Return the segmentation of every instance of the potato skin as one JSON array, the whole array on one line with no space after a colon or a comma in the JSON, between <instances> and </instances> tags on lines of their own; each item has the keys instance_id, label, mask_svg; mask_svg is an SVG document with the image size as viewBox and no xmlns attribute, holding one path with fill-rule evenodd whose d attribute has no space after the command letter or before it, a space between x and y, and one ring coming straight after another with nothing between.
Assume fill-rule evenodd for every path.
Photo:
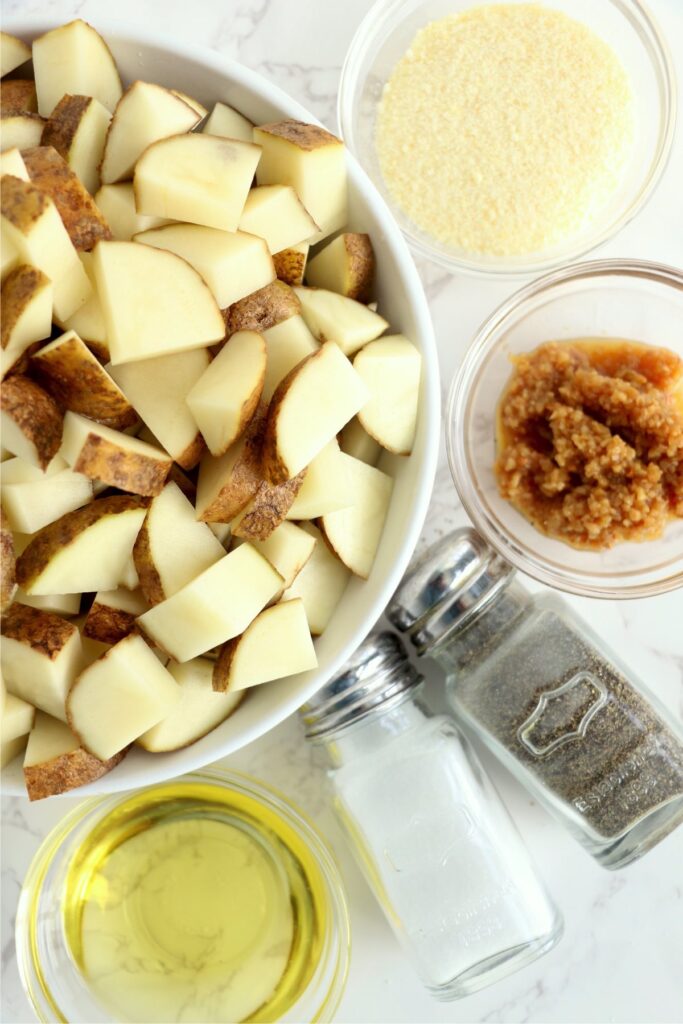
<instances>
[{"instance_id":1,"label":"potato skin","mask_svg":"<svg viewBox=\"0 0 683 1024\"><path fill-rule=\"evenodd\" d=\"M23 772L29 800L34 801L69 791L96 780L106 774L122 761L130 748L125 748L106 761L101 761L81 747L41 764L24 767Z\"/></svg>"},{"instance_id":2,"label":"potato skin","mask_svg":"<svg viewBox=\"0 0 683 1024\"><path fill-rule=\"evenodd\" d=\"M88 108L93 101L90 96L65 94L59 102L47 120L42 134L41 147L52 146L66 161L83 117Z\"/></svg>"},{"instance_id":3,"label":"potato skin","mask_svg":"<svg viewBox=\"0 0 683 1024\"><path fill-rule=\"evenodd\" d=\"M212 689L216 692L225 692L229 687L229 682L232 663L243 634L242 634L224 643L220 648L218 657L213 666L212 679Z\"/></svg>"},{"instance_id":4,"label":"potato skin","mask_svg":"<svg viewBox=\"0 0 683 1024\"><path fill-rule=\"evenodd\" d=\"M302 150L312 151L328 145L342 145L341 140L325 129L317 125L307 123L292 119L286 119L281 121L262 125L257 128L256 132L267 134L278 137Z\"/></svg>"},{"instance_id":5,"label":"potato skin","mask_svg":"<svg viewBox=\"0 0 683 1024\"><path fill-rule=\"evenodd\" d=\"M167 460L133 452L126 452L114 443L94 432L89 433L72 468L74 472L79 472L91 479L101 480L109 485L136 495L155 496L163 489L172 464L169 456Z\"/></svg>"},{"instance_id":6,"label":"potato skin","mask_svg":"<svg viewBox=\"0 0 683 1024\"><path fill-rule=\"evenodd\" d=\"M54 399L33 381L25 376L10 376L3 382L0 398L0 404L3 411L11 417L25 436L35 445L40 466L44 471L61 446L63 423L63 416Z\"/></svg>"},{"instance_id":7,"label":"potato skin","mask_svg":"<svg viewBox=\"0 0 683 1024\"><path fill-rule=\"evenodd\" d=\"M8 79L0 83L0 114L5 115L10 115L22 113L37 113L37 100L35 83L31 80L23 79Z\"/></svg>"},{"instance_id":8,"label":"potato skin","mask_svg":"<svg viewBox=\"0 0 683 1024\"><path fill-rule=\"evenodd\" d=\"M94 602L89 611L83 626L83 635L103 643L114 645L130 633L137 630L136 623L136 616L130 612Z\"/></svg>"},{"instance_id":9,"label":"potato skin","mask_svg":"<svg viewBox=\"0 0 683 1024\"><path fill-rule=\"evenodd\" d=\"M50 207L51 199L31 183L11 175L2 175L2 189L0 193L0 210L2 214L20 233L27 235L30 231L32 226L42 218Z\"/></svg>"},{"instance_id":10,"label":"potato skin","mask_svg":"<svg viewBox=\"0 0 683 1024\"><path fill-rule=\"evenodd\" d=\"M241 299L222 311L226 327L226 339L237 331L248 330L261 332L301 312L301 305L297 296L284 281L276 280Z\"/></svg>"},{"instance_id":11,"label":"potato skin","mask_svg":"<svg viewBox=\"0 0 683 1024\"><path fill-rule=\"evenodd\" d=\"M133 549L133 558L136 570L138 574L140 587L147 602L152 606L165 600L167 596L163 588L160 576L155 567L151 552L150 540L148 526L148 513L137 536Z\"/></svg>"},{"instance_id":12,"label":"potato skin","mask_svg":"<svg viewBox=\"0 0 683 1024\"><path fill-rule=\"evenodd\" d=\"M343 235L348 264L349 284L347 296L355 300L367 304L372 300L375 274L375 258L374 251L369 234L348 232Z\"/></svg>"},{"instance_id":13,"label":"potato skin","mask_svg":"<svg viewBox=\"0 0 683 1024\"><path fill-rule=\"evenodd\" d=\"M258 407L244 434L244 451L231 470L230 476L213 502L203 510L199 517L202 521L225 523L232 521L254 496L262 482L261 463L262 442L268 408L267 403L261 402Z\"/></svg>"},{"instance_id":14,"label":"potato skin","mask_svg":"<svg viewBox=\"0 0 683 1024\"><path fill-rule=\"evenodd\" d=\"M17 322L29 303L36 291L48 286L50 282L46 275L38 269L27 264L21 264L9 273L2 284L0 311L0 342L3 349L8 346L12 332Z\"/></svg>"},{"instance_id":15,"label":"potato skin","mask_svg":"<svg viewBox=\"0 0 683 1024\"><path fill-rule=\"evenodd\" d=\"M41 146L22 150L22 156L32 182L52 199L56 206L74 247L80 251L90 251L99 240L112 240L112 233L104 217L83 185L61 155L51 146Z\"/></svg>"},{"instance_id":16,"label":"potato skin","mask_svg":"<svg viewBox=\"0 0 683 1024\"><path fill-rule=\"evenodd\" d=\"M277 277L281 281L290 286L301 286L303 283L305 270L307 259L307 253L303 253L294 248L287 248L273 255L273 261Z\"/></svg>"},{"instance_id":17,"label":"potato skin","mask_svg":"<svg viewBox=\"0 0 683 1024\"><path fill-rule=\"evenodd\" d=\"M195 438L177 458L177 462L179 467L184 470L191 470L195 468L206 451L206 444L201 434L198 432Z\"/></svg>"},{"instance_id":18,"label":"potato skin","mask_svg":"<svg viewBox=\"0 0 683 1024\"><path fill-rule=\"evenodd\" d=\"M232 530L234 536L247 540L265 540L283 522L301 487L306 473L306 467L294 477L278 485L273 485L266 481L262 481L256 493L251 501L252 507Z\"/></svg>"},{"instance_id":19,"label":"potato skin","mask_svg":"<svg viewBox=\"0 0 683 1024\"><path fill-rule=\"evenodd\" d=\"M6 609L10 606L16 591L16 561L13 536L3 512L0 507L0 612L4 613Z\"/></svg>"},{"instance_id":20,"label":"potato skin","mask_svg":"<svg viewBox=\"0 0 683 1024\"><path fill-rule=\"evenodd\" d=\"M58 657L66 644L78 630L74 624L53 613L14 602L2 622L2 635L29 646L53 662Z\"/></svg>"}]
</instances>

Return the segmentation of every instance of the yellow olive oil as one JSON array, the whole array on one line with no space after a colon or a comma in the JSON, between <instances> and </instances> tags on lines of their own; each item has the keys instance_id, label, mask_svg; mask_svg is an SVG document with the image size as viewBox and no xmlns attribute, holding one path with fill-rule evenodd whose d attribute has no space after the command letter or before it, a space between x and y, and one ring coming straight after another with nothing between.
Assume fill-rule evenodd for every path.
<instances>
[{"instance_id":1,"label":"yellow olive oil","mask_svg":"<svg viewBox=\"0 0 683 1024\"><path fill-rule=\"evenodd\" d=\"M280 1019L305 990L319 960L325 927L323 884L317 862L295 830L271 808L244 792L199 782L172 782L131 796L100 821L71 860L65 886L64 923L69 949L88 987L115 1020L130 1022L268 1022Z\"/></svg>"}]
</instances>

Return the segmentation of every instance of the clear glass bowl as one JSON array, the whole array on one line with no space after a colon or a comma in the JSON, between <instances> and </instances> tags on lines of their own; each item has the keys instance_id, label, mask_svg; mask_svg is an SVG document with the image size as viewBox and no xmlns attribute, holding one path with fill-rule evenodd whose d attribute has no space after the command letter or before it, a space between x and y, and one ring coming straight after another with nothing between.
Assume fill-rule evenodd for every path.
<instances>
[{"instance_id":1,"label":"clear glass bowl","mask_svg":"<svg viewBox=\"0 0 683 1024\"><path fill-rule=\"evenodd\" d=\"M540 582L578 595L608 598L638 598L666 592L683 585L683 519L672 520L660 539L620 544L604 552L578 550L541 533L498 493L494 471L496 453L495 428L497 402L511 374L510 356L534 349L544 341L589 337L621 337L667 348L683 358L683 271L646 261L607 260L580 263L549 274L518 290L487 319L470 346L451 386L446 425L449 464L462 504L479 531L505 559Z\"/></svg>"},{"instance_id":2,"label":"clear glass bowl","mask_svg":"<svg viewBox=\"0 0 683 1024\"><path fill-rule=\"evenodd\" d=\"M129 828L131 836L137 834L127 821L140 805L155 821L208 819L227 822L252 840L256 834L264 855L271 859L276 873L284 873L280 843L296 853L316 910L310 960L306 960L305 987L277 1019L295 1024L332 1021L345 987L350 953L350 928L344 888L334 857L313 825L282 794L240 773L219 769L208 769L138 791L80 802L48 835L37 852L24 881L16 918L16 942L18 965L25 993L39 1021L67 1021L71 1024L110 1024L120 1020L98 999L76 961L67 936L64 910L66 883L78 853L83 858L83 843L96 830L109 838L112 829ZM264 809L264 817L251 818L248 809L256 804ZM79 889L85 885L83 872L74 872ZM276 818L277 830L267 827ZM258 1013L250 1019L264 1020Z\"/></svg>"},{"instance_id":3,"label":"clear glass bowl","mask_svg":"<svg viewBox=\"0 0 683 1024\"><path fill-rule=\"evenodd\" d=\"M484 276L510 276L536 275L582 257L621 229L645 204L666 166L674 133L676 94L673 65L661 32L639 0L553 0L551 6L586 24L613 47L633 82L636 123L636 133L630 161L623 177L621 187L596 220L582 233L553 248L533 254L510 257L490 257L467 253L442 244L416 226L393 200L383 180L374 143L377 112L383 89L395 66L410 45L417 31L429 22L475 6L501 0L378 0L363 20L352 41L342 71L339 93L338 114L342 135L387 202L409 242L417 252L448 269Z\"/></svg>"}]
</instances>

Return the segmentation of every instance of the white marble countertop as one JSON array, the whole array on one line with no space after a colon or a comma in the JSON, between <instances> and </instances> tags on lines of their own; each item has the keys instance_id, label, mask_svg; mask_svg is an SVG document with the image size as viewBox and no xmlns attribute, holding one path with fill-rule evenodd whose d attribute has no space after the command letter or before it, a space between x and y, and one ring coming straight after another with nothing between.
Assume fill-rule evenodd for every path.
<instances>
[{"instance_id":1,"label":"white marble countertop","mask_svg":"<svg viewBox=\"0 0 683 1024\"><path fill-rule=\"evenodd\" d=\"M556 949L539 961L489 989L458 1003L442 1004L431 1000L411 973L381 913L349 855L322 798L320 778L303 743L297 720L292 719L229 760L229 764L275 784L313 816L337 852L348 890L353 928L353 951L348 986L336 1019L340 1022L582 1022L676 1024L683 1016L683 828L633 866L613 874L602 869L501 769L483 755L565 917L566 933ZM161 31L205 45L243 62L278 83L334 129L337 88L342 57L370 0L176 0L116 0L2 0L3 16L44 13L56 19L110 17L149 29L157 20ZM683 597L680 593L638 602L572 601L677 715L683 718ZM14 952L13 921L22 877L42 838L63 813L63 802L31 806L22 799L2 800L2 1021L11 1024L34 1020L19 983ZM422 261L419 266L431 304L440 352L444 393L456 366L479 323L515 287L505 283L484 283L450 275ZM679 185L683 177L683 132L679 128L673 156L665 177L647 208L598 254L648 258L683 265L683 207ZM443 457L422 541L424 544L464 521ZM677 59L679 76L683 80L683 4L678 0L649 0ZM435 671L429 682L431 698L439 702L440 679Z\"/></svg>"}]
</instances>

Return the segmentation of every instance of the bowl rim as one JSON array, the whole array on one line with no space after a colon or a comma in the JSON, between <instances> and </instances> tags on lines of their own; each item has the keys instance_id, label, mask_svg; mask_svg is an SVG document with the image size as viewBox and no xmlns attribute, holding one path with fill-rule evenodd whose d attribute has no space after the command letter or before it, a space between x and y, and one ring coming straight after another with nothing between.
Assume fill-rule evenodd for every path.
<instances>
[{"instance_id":1,"label":"bowl rim","mask_svg":"<svg viewBox=\"0 0 683 1024\"><path fill-rule=\"evenodd\" d=\"M660 98L660 127L655 154L635 195L625 210L596 236L587 241L578 239L564 251L549 257L538 256L525 260L522 255L518 264L506 267L504 260L490 267L463 254L451 254L438 250L399 222L400 229L415 253L452 272L458 272L486 280L514 280L546 273L583 259L617 235L644 207L652 196L668 165L672 149L677 118L677 77L670 49L656 19L642 0L607 0L630 23L648 57L657 81ZM407 0L376 0L353 35L342 67L338 92L337 117L342 137L352 152L356 154L353 110L357 108L356 95L360 74L360 65L370 44L383 29L387 17L405 4ZM376 185L387 203L385 191ZM470 0L472 6L476 6L477 0Z\"/></svg>"},{"instance_id":2,"label":"bowl rim","mask_svg":"<svg viewBox=\"0 0 683 1024\"><path fill-rule=\"evenodd\" d=\"M517 569L539 582L554 589L584 597L624 600L654 596L670 592L683 586L683 559L666 578L624 583L622 574L615 576L616 584L608 585L603 577L553 567L546 559L536 555L533 560L520 547L513 536L496 524L481 503L468 469L471 462L466 434L469 402L484 361L494 347L491 336L507 321L517 318L530 300L572 280L587 280L618 275L651 279L678 290L683 290L683 269L654 261L618 258L574 263L546 274L519 289L501 303L479 327L451 383L446 410L446 447L451 476L463 506L476 528L498 553ZM656 571L656 567L639 571L641 576Z\"/></svg>"},{"instance_id":3,"label":"bowl rim","mask_svg":"<svg viewBox=\"0 0 683 1024\"><path fill-rule=\"evenodd\" d=\"M60 796L65 799L118 792L167 780L205 767L248 745L278 725L295 712L338 670L372 629L398 585L417 545L430 502L437 466L441 433L441 400L440 369L434 329L424 288L406 241L384 198L347 146L346 151L349 187L361 195L372 209L377 232L382 234L390 246L417 328L422 356L422 416L424 425L422 449L415 452L420 462L413 488L413 508L400 542L395 548L392 568L378 587L371 614L357 626L330 661L324 675L317 676L311 684L283 700L276 713L272 712L237 736L229 737L207 757L194 751L195 744L170 753L184 755L180 764L175 764L167 754L150 755L145 761L144 778L117 781L117 772L109 773L95 782ZM124 21L104 17L93 19L93 26L106 40L115 39L133 46L162 50L173 60L192 60L223 76L228 84L239 85L264 101L278 107L283 116L321 125L321 121L304 106L258 72L201 44L180 41L155 30L132 27ZM18 15L4 19L3 30L28 40L65 23L64 19L42 14ZM0 787L5 795L26 796L20 774L12 779L3 768Z\"/></svg>"}]
</instances>

